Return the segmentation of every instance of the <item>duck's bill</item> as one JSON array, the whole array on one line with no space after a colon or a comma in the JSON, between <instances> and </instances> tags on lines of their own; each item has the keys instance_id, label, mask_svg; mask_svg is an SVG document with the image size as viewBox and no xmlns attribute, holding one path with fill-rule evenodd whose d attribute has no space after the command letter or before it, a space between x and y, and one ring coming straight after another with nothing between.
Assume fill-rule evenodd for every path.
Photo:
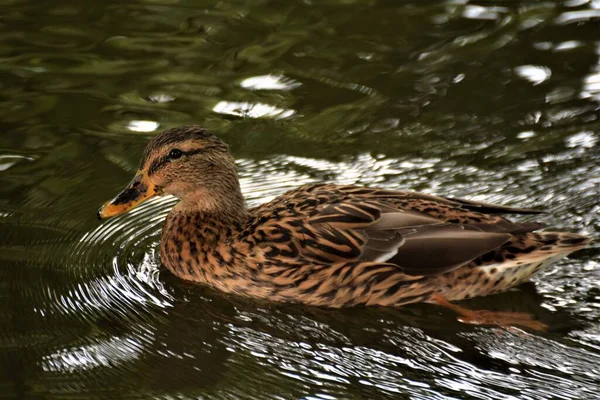
<instances>
[{"instance_id":1,"label":"duck's bill","mask_svg":"<svg viewBox=\"0 0 600 400\"><path fill-rule=\"evenodd\" d=\"M98 211L97 215L98 219L103 219L123 214L139 205L146 200L160 194L160 190L151 182L146 173L139 170L133 179L121 193L111 200L103 205Z\"/></svg>"}]
</instances>

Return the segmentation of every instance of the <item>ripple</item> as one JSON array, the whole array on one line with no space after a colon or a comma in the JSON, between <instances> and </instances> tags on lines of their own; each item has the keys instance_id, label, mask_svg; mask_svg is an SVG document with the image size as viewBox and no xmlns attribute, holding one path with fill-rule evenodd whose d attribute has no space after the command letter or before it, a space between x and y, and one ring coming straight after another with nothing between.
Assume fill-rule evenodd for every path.
<instances>
[{"instance_id":1,"label":"ripple","mask_svg":"<svg viewBox=\"0 0 600 400\"><path fill-rule=\"evenodd\" d=\"M134 338L125 339L117 338L111 338L105 342L92 344L68 350L62 350L44 357L42 365L43 371L59 373L60 372L75 373L100 367L117 367L121 361L128 361L133 360L139 357L143 351L143 344Z\"/></svg>"},{"instance_id":2,"label":"ripple","mask_svg":"<svg viewBox=\"0 0 600 400\"><path fill-rule=\"evenodd\" d=\"M34 313L47 323L39 331L51 330L55 334L59 331L67 332L89 326L96 326L91 333L76 339L66 347L43 355L40 364L43 371L74 373L102 368L117 376L127 370L133 371L139 358L154 341L153 331L157 320L164 316L164 310L173 307L173 297L165 288L159 277L159 264L156 249L162 221L173 201L168 198L151 201L125 216L108 221L80 237L73 246L66 247L64 242L52 247L54 252L64 252L68 265L65 270L72 276L65 285L47 285L44 292L31 291L27 296L38 299ZM113 334L101 327L107 320L109 325L121 332L127 326L126 333Z\"/></svg>"}]
</instances>

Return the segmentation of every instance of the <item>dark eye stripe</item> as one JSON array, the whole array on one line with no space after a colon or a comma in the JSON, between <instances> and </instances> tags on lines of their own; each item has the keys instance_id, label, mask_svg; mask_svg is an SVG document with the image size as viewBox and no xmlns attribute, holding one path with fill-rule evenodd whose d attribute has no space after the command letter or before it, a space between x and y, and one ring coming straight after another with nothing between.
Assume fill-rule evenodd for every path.
<instances>
[{"instance_id":1,"label":"dark eye stripe","mask_svg":"<svg viewBox=\"0 0 600 400\"><path fill-rule=\"evenodd\" d=\"M167 155L153 161L148 169L148 175L152 175L165 166L171 161L171 158ZM211 147L202 147L204 148L195 149L187 151L182 151L182 156L189 156L198 154L204 152Z\"/></svg>"},{"instance_id":2,"label":"dark eye stripe","mask_svg":"<svg viewBox=\"0 0 600 400\"><path fill-rule=\"evenodd\" d=\"M205 147L197 149L186 151L188 152L183 152L181 153L185 156L197 155L196 154L202 153L208 150L213 147Z\"/></svg>"},{"instance_id":3,"label":"dark eye stripe","mask_svg":"<svg viewBox=\"0 0 600 400\"><path fill-rule=\"evenodd\" d=\"M148 169L148 175L152 175L153 174L164 167L165 165L169 163L169 159L168 156L167 156L159 158L153 161Z\"/></svg>"}]
</instances>

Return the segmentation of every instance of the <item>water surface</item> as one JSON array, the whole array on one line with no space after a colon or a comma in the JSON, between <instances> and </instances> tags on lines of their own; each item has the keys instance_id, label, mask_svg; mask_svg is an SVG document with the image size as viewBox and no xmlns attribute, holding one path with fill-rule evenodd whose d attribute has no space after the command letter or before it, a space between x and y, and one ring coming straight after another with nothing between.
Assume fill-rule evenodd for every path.
<instances>
[{"instance_id":1,"label":"water surface","mask_svg":"<svg viewBox=\"0 0 600 400\"><path fill-rule=\"evenodd\" d=\"M600 1L401 1L397 0L213 1L158 0L73 2L65 0L43 2L0 0L0 398L57 398L356 399L363 398L576 399L597 397L600 392L600 264L597 244L544 271L530 283L508 293L463 303L467 307L531 312L551 327L547 333L464 325L450 312L428 305L414 305L399 310L375 308L334 311L294 305L279 305L233 297L176 279L160 266L158 248L161 224L174 199L156 199L123 217L99 223L94 211L131 179L148 138L167 128L192 123L210 128L231 145L249 204L257 205L302 183L323 181L409 189L549 210L540 219L555 229L581 232L597 237L600 232Z\"/></svg>"}]
</instances>

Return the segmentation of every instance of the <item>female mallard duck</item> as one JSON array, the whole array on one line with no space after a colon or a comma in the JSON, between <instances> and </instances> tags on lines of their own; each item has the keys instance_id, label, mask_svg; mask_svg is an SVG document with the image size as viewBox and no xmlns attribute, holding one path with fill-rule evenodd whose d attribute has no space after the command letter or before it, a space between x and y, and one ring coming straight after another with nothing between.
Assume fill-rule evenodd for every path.
<instances>
[{"instance_id":1,"label":"female mallard duck","mask_svg":"<svg viewBox=\"0 0 600 400\"><path fill-rule=\"evenodd\" d=\"M124 213L152 196L170 193L180 200L167 217L161 238L161 261L173 273L183 279L204 283L223 291L272 300L333 307L364 305L399 306L416 302L432 302L456 308L448 302L507 290L525 281L541 268L587 245L589 238L574 233L534 232L544 226L538 223L513 223L499 214L535 214L539 211L434 196L426 194L331 184L305 185L260 206L248 210L241 192L233 160L224 142L197 126L186 126L168 130L154 138L144 151L139 170L131 183L117 196L98 211L98 218L106 218Z\"/></svg>"}]
</instances>

